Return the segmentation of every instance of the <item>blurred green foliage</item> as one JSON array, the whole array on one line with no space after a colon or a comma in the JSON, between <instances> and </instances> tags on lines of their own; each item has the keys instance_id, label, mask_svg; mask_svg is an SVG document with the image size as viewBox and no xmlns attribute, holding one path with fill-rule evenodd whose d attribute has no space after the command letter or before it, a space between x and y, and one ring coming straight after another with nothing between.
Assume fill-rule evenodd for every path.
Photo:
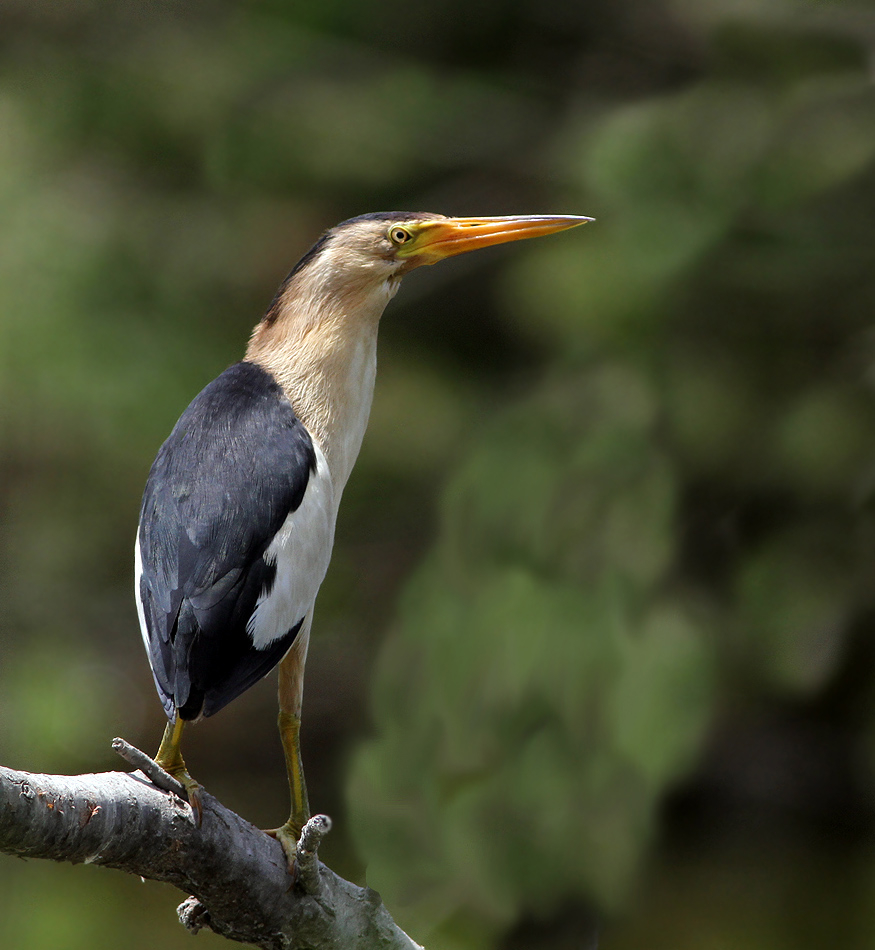
<instances>
[{"instance_id":1,"label":"blurred green foliage","mask_svg":"<svg viewBox=\"0 0 875 950\"><path fill-rule=\"evenodd\" d=\"M364 852L381 855L369 866L369 879L379 890L428 908L437 920L460 911L505 925L522 912L544 911L579 892L615 908L628 886L639 850L650 840L657 795L691 764L709 719L713 675L708 622L691 597L670 585L677 486L670 461L655 440L655 401L638 378L616 364L550 382L502 416L450 481L436 549L420 568L401 602L399 633L385 646L374 690L378 740L360 753L351 794Z\"/></svg>"},{"instance_id":2,"label":"blurred green foliage","mask_svg":"<svg viewBox=\"0 0 875 950\"><path fill-rule=\"evenodd\" d=\"M325 856L339 871L377 886L392 911L429 950L579 948L591 940L593 914L606 916L603 948L866 948L875 944L873 621L875 454L875 108L871 72L875 19L853 0L717 0L596 3L471 0L425 6L390 2L114 4L12 0L0 13L0 762L37 771L115 768L107 742L118 733L149 749L163 726L135 626L130 553L142 483L158 445L195 392L235 358L280 279L321 229L355 213L396 207L464 214L546 210L596 215L598 223L579 232L461 259L411 276L384 322L377 396L361 459L345 497L334 561L321 597L308 673L304 745L313 804L340 819ZM0 861L0 943L9 947L188 946L166 889L97 870ZM262 826L276 825L286 806L271 683L265 682L189 737L188 764L213 793Z\"/></svg>"}]
</instances>

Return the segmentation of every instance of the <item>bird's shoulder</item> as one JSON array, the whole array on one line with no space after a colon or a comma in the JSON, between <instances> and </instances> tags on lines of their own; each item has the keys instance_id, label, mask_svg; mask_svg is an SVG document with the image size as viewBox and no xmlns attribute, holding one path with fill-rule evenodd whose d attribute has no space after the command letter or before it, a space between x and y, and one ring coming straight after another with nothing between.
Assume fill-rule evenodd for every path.
<instances>
[{"instance_id":1,"label":"bird's shoulder","mask_svg":"<svg viewBox=\"0 0 875 950\"><path fill-rule=\"evenodd\" d=\"M282 388L270 372L254 363L243 361L231 366L204 388L193 400L180 417L158 455L156 462L214 460L219 463L241 462L247 453L256 453L263 469L279 470L281 466L267 463L286 461L290 449L310 469L315 468L315 455L311 438ZM281 451L280 459L270 459L270 452Z\"/></svg>"},{"instance_id":2,"label":"bird's shoulder","mask_svg":"<svg viewBox=\"0 0 875 950\"><path fill-rule=\"evenodd\" d=\"M141 509L140 534L147 563L160 553L157 549L179 556L181 548L211 549L218 572L231 561L248 561L268 544L290 513L300 506L317 466L317 449L286 395L269 372L253 363L241 362L230 367L201 391L186 409L158 453L147 480Z\"/></svg>"},{"instance_id":3,"label":"bird's shoulder","mask_svg":"<svg viewBox=\"0 0 875 950\"><path fill-rule=\"evenodd\" d=\"M253 363L241 362L230 367L201 391L183 413L157 455L148 481L158 488L172 482L178 489L189 481L224 495L232 481L246 483L254 493L270 488L303 488L316 466L316 453L312 439L280 386L268 371Z\"/></svg>"}]
</instances>

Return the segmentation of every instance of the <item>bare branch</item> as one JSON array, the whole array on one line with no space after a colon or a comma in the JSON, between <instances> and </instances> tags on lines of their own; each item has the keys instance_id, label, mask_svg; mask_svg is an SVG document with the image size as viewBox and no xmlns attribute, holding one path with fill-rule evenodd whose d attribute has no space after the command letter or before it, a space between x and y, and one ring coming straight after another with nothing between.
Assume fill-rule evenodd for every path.
<instances>
[{"instance_id":1,"label":"bare branch","mask_svg":"<svg viewBox=\"0 0 875 950\"><path fill-rule=\"evenodd\" d=\"M183 784L168 773L156 762L145 753L135 747L122 738L117 737L112 740L112 749L129 763L142 772L157 787L174 793L183 798L187 797Z\"/></svg>"},{"instance_id":2,"label":"bare branch","mask_svg":"<svg viewBox=\"0 0 875 950\"><path fill-rule=\"evenodd\" d=\"M395 925L376 892L347 882L318 861L316 851L331 822L323 815L309 821L298 844L298 882L289 875L281 845L204 792L203 826L196 828L189 804L177 795L157 787L141 772L68 776L27 773L0 767L0 851L22 856L101 865L172 884L191 896L178 909L181 923L194 933L205 926L228 938L271 950L311 950L340 946L354 950L422 950Z\"/></svg>"},{"instance_id":3,"label":"bare branch","mask_svg":"<svg viewBox=\"0 0 875 950\"><path fill-rule=\"evenodd\" d=\"M318 815L311 818L304 826L296 848L296 859L299 881L307 894L318 895L321 884L319 873L321 865L317 857L317 850L325 836L330 830L332 825L331 820L327 815Z\"/></svg>"}]
</instances>

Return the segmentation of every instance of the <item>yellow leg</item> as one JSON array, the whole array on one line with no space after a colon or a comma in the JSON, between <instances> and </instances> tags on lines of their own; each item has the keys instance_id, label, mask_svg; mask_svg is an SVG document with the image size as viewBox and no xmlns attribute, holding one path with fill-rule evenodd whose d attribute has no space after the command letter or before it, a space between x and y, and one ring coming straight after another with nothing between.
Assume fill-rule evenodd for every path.
<instances>
[{"instance_id":1,"label":"yellow leg","mask_svg":"<svg viewBox=\"0 0 875 950\"><path fill-rule=\"evenodd\" d=\"M279 828L268 830L267 833L278 840L282 846L291 872L294 870L297 843L304 825L310 816L308 799L300 752L300 718L291 714L280 711L278 723L285 756L291 801L291 813L285 824Z\"/></svg>"},{"instance_id":2,"label":"yellow leg","mask_svg":"<svg viewBox=\"0 0 875 950\"><path fill-rule=\"evenodd\" d=\"M155 762L179 781L184 786L194 813L197 826L201 826L203 810L201 795L201 786L189 775L181 753L181 740L185 722L177 716L172 724L168 722L158 751L155 757Z\"/></svg>"},{"instance_id":3,"label":"yellow leg","mask_svg":"<svg viewBox=\"0 0 875 950\"><path fill-rule=\"evenodd\" d=\"M297 840L304 825L310 816L309 804L300 749L300 735L301 719L296 715L281 711L278 718L278 724L285 757L291 798L291 809L289 822L294 828Z\"/></svg>"},{"instance_id":4,"label":"yellow leg","mask_svg":"<svg viewBox=\"0 0 875 950\"><path fill-rule=\"evenodd\" d=\"M303 672L309 636L309 623L300 632L292 648L280 664L279 671L279 711L278 725L285 758L291 801L290 817L282 827L266 831L281 843L286 856L290 871L294 871L297 843L304 825L310 817L309 804L301 756L300 741L301 713L303 685Z\"/></svg>"}]
</instances>

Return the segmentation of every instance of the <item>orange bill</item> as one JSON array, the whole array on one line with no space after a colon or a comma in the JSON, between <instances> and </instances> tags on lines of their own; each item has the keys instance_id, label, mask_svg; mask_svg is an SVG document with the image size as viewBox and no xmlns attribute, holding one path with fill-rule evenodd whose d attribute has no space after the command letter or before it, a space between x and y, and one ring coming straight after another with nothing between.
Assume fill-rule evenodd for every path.
<instances>
[{"instance_id":1,"label":"orange bill","mask_svg":"<svg viewBox=\"0 0 875 950\"><path fill-rule=\"evenodd\" d=\"M432 264L448 257L506 242L544 236L594 221L592 217L571 215L526 215L522 216L460 217L425 222L419 225L414 240L398 255L417 259L417 263Z\"/></svg>"}]
</instances>

